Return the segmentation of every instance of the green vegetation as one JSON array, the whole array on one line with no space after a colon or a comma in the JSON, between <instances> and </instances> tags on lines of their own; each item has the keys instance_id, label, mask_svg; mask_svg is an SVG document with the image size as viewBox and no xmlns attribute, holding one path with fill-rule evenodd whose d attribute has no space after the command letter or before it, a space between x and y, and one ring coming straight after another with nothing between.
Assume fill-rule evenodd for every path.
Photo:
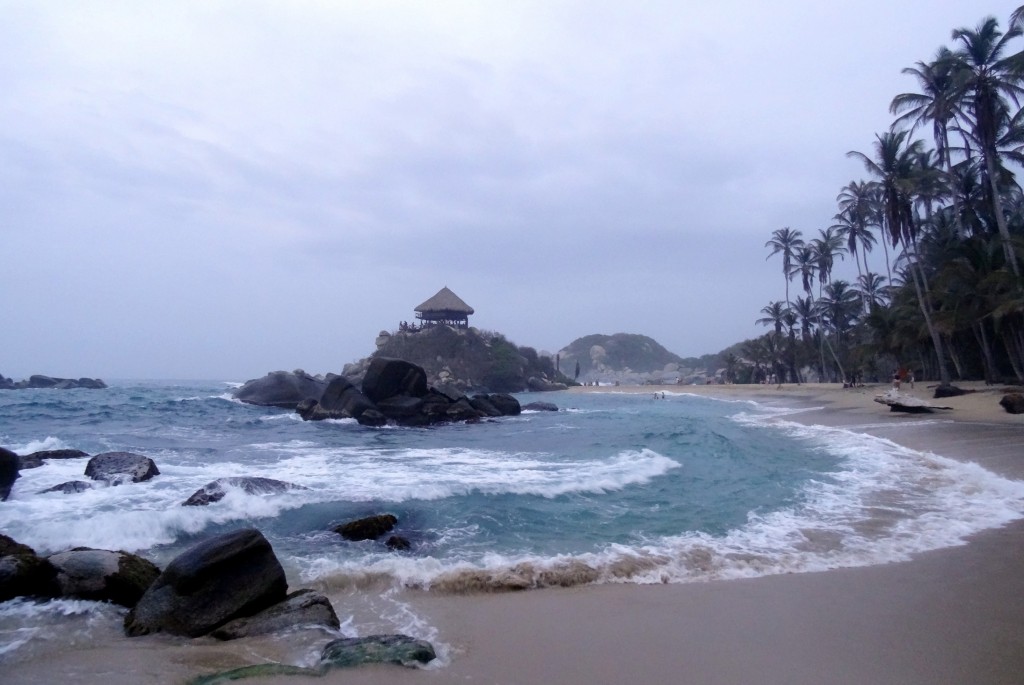
<instances>
[{"instance_id":1,"label":"green vegetation","mask_svg":"<svg viewBox=\"0 0 1024 685\"><path fill-rule=\"evenodd\" d=\"M985 18L977 27L952 30L950 47L940 47L933 59L902 70L916 81L916 91L895 95L889 108L896 117L890 130L876 134L871 151L846 153L863 164L868 179L852 181L839 190L833 223L812 239L789 227L776 229L766 244L771 256L781 255L786 299L767 303L757 321L772 330L719 356L728 375L756 382L774 375L780 380L801 381L801 369L813 369L819 379L836 381L888 379L896 368L913 370L918 379L931 379L947 385L956 379L982 378L991 383L1011 379L1024 383L1024 280L1020 274L1024 253L1024 194L1014 172L1024 163L1024 113L1018 104L1024 93L1024 52L1020 51L1024 12L1023 6L1010 17L1004 32L995 18ZM857 263L857 283L832 279L833 262L846 254ZM884 252L884 272L871 270L868 257L880 243ZM797 281L803 293L791 300L790 283ZM928 132L928 141L914 137L918 132Z\"/></svg>"}]
</instances>

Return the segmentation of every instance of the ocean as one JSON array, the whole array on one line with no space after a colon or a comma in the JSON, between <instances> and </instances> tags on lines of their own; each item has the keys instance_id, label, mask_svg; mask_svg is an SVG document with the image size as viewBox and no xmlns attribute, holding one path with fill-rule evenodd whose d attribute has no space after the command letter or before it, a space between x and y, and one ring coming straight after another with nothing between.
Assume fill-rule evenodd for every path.
<instances>
[{"instance_id":1,"label":"ocean","mask_svg":"<svg viewBox=\"0 0 1024 685\"><path fill-rule=\"evenodd\" d=\"M539 400L556 404L559 412L531 412L484 422L423 428L365 428L352 421L303 422L291 411L240 404L230 396L237 383L121 381L104 390L28 390L0 392L0 444L21 454L68 447L88 452L129 451L151 456L162 473L150 481L67 494L40 491L83 476L86 459L52 460L42 467L23 471L7 502L0 503L0 531L46 555L77 546L132 551L163 565L206 536L248 526L264 532L285 568L291 589L313 586L333 598L345 635L404 631L436 642L445 661L445 638L407 600L407 592L472 593L600 583L683 583L906 561L913 553L961 544L966 536L1024 516L1024 486L969 464L907 449L851 428L808 426L792 420L801 409L712 399L684 393L555 393L519 395L521 403ZM92 601L0 602L0 663L30 662L66 645L118 639L123 609ZM184 507L180 504L206 483L226 476L262 476L306 487L274 495L250 495L235 490L208 507ZM378 513L392 513L400 520L395 532L411 541L411 550L395 553L378 541L347 542L331 529L349 520ZM299 663L313 660L311 648L287 657Z\"/></svg>"}]
</instances>

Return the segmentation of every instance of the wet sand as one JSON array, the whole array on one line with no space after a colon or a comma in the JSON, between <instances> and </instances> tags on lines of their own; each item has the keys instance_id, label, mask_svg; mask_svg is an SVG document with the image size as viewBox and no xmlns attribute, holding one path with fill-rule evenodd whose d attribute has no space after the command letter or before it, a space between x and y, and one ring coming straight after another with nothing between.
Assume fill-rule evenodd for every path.
<instances>
[{"instance_id":1,"label":"wet sand","mask_svg":"<svg viewBox=\"0 0 1024 685\"><path fill-rule=\"evenodd\" d=\"M404 596L454 650L445 668L424 670L385 666L335 671L323 678L287 677L253 679L254 683L438 684L457 683L520 685L676 684L853 685L1019 684L1024 682L1024 522L975 535L963 546L921 554L906 563L739 580L656 586L609 585L500 595L442 596L411 592ZM785 419L847 428L884 437L913 448L979 464L1002 475L1024 481L1024 416L1009 416L998 405L999 392L990 389L940 402L955 408L948 414L900 415L871 400L886 387L845 390L823 386L709 386L678 388L657 388L808 408ZM259 661L270 656L264 646L238 644L231 647L159 637L110 642L110 646L28 664L18 675L5 673L4 682L49 682L66 679L72 656L80 683L182 683L187 676ZM652 387L578 390L653 392ZM920 383L914 394L927 396Z\"/></svg>"}]
</instances>

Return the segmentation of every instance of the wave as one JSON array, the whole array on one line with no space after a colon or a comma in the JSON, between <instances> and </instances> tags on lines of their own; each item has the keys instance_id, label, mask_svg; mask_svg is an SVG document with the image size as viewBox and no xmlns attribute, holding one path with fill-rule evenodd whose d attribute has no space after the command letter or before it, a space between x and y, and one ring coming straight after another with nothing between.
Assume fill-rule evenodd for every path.
<instances>
[{"instance_id":1,"label":"wave","mask_svg":"<svg viewBox=\"0 0 1024 685\"><path fill-rule=\"evenodd\" d=\"M839 457L841 466L823 478L808 480L796 505L764 514L750 514L746 523L718 536L693 530L645 540L637 544L611 544L596 552L569 555L503 554L487 553L472 559L467 552L458 558L373 556L362 560L333 561L321 558L303 568L303 576L330 586L391 585L454 594L509 591L601 583L679 583L817 571L904 561L919 553L963 544L968 536L1024 517L1024 482L1008 480L975 465L905 448L893 442L849 430L785 422L776 415L737 417L766 429L783 431L795 439Z\"/></svg>"}]
</instances>

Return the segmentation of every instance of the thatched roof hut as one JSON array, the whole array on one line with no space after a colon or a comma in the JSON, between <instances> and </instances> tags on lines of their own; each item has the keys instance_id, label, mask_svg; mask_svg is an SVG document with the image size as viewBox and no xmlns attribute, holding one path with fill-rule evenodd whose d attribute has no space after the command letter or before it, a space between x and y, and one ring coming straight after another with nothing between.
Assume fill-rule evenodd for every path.
<instances>
[{"instance_id":1,"label":"thatched roof hut","mask_svg":"<svg viewBox=\"0 0 1024 685\"><path fill-rule=\"evenodd\" d=\"M463 328L468 327L468 316L474 313L474 309L467 304L447 287L444 287L432 297L415 308L416 317L428 325L439 324L445 324Z\"/></svg>"}]
</instances>

